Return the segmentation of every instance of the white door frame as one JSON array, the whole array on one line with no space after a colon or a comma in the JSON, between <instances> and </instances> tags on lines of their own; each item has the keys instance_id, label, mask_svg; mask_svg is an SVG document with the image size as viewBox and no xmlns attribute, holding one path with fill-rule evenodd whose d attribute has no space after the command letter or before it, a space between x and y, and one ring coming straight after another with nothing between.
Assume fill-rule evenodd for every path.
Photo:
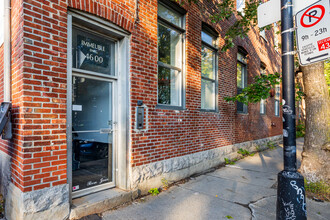
<instances>
[{"instance_id":1,"label":"white door frame","mask_svg":"<svg viewBox=\"0 0 330 220\"><path fill-rule=\"evenodd\" d=\"M129 147L129 128L130 124L129 91L130 86L129 73L129 50L130 34L126 31L111 23L87 13L75 10L70 10L68 14L67 51L67 121L66 125L67 131L67 182L69 185L70 199L88 194L104 189L101 185L93 190L94 186L82 193L72 193L72 78L73 74L72 61L72 28L73 24L78 24L92 31L99 32L116 40L115 48L116 60L115 59L116 72L115 76L106 76L105 79L109 81L113 82L113 119L114 123L113 128L115 131L113 139L113 144L114 176L113 174L114 183L107 186L106 188L113 187L115 186L122 189L128 189L129 187L128 181L129 163L128 159ZM98 76L97 74L80 70L79 72L86 76ZM76 72L74 75L78 75Z\"/></svg>"}]
</instances>

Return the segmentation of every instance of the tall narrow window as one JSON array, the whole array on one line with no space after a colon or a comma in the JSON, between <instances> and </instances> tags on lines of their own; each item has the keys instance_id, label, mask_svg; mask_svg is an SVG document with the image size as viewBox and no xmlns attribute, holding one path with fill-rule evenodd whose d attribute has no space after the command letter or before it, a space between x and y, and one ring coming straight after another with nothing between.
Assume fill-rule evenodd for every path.
<instances>
[{"instance_id":1,"label":"tall narrow window","mask_svg":"<svg viewBox=\"0 0 330 220\"><path fill-rule=\"evenodd\" d=\"M275 108L275 116L279 116L280 112L279 114L280 110L280 85L276 85L275 88L275 104L274 102Z\"/></svg>"},{"instance_id":2,"label":"tall narrow window","mask_svg":"<svg viewBox=\"0 0 330 220\"><path fill-rule=\"evenodd\" d=\"M238 52L237 57L237 94L240 94L242 91L247 85L247 61L246 54L242 52ZM246 105L241 102L237 102L237 112L240 113L247 113L247 105Z\"/></svg>"},{"instance_id":3,"label":"tall narrow window","mask_svg":"<svg viewBox=\"0 0 330 220\"><path fill-rule=\"evenodd\" d=\"M183 73L182 69L183 65L183 43L184 23L184 19L183 15L167 6L160 3L158 6L158 104L164 105L182 107L183 91Z\"/></svg>"},{"instance_id":4,"label":"tall narrow window","mask_svg":"<svg viewBox=\"0 0 330 220\"><path fill-rule=\"evenodd\" d=\"M266 100L262 99L261 98L260 105L260 114L264 115L265 113L266 115ZM266 74L266 69L265 65L261 64L260 69L260 74L262 75L266 75L267 73Z\"/></svg>"},{"instance_id":5,"label":"tall narrow window","mask_svg":"<svg viewBox=\"0 0 330 220\"><path fill-rule=\"evenodd\" d=\"M202 58L201 67L201 109L215 111L217 107L217 71L218 67L216 41L217 36L213 33L208 32L207 30L203 30L201 35L202 41L202 49L201 54Z\"/></svg>"}]
</instances>

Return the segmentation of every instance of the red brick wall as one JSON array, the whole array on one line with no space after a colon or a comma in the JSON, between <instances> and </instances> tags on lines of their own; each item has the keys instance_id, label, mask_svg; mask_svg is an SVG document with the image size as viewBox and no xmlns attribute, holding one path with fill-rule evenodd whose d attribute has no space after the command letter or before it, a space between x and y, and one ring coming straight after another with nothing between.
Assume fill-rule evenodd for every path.
<instances>
[{"instance_id":1,"label":"red brick wall","mask_svg":"<svg viewBox=\"0 0 330 220\"><path fill-rule=\"evenodd\" d=\"M24 192L66 183L66 84L66 66L67 6L64 1L39 1L28 0L24 1L12 1L12 31L13 35L12 80L12 93L14 117L14 132L13 145L14 149L12 182Z\"/></svg>"},{"instance_id":2,"label":"red brick wall","mask_svg":"<svg viewBox=\"0 0 330 220\"><path fill-rule=\"evenodd\" d=\"M1 140L0 146L0 150L11 156L12 164L11 163L12 175L12 180L15 180L19 175L21 178L21 175L23 164L21 163L24 157L23 153L19 149L19 139L17 130L18 126L18 110L19 108L17 103L18 101L18 96L21 96L20 89L21 91L21 81L17 78L21 78L22 54L23 54L22 45L23 41L22 34L22 30L23 26L21 22L23 21L20 17L22 9L21 4L23 3L20 1L14 1L11 6L12 10L12 31L11 35L12 41L12 53L11 57L12 65L12 70L11 72L14 84L11 85L12 89L12 101L13 107L12 112L13 132L13 137L12 141ZM1 98L1 103L3 100L3 55L4 51L2 46L1 53L1 66L0 70L1 78L1 86L0 90ZM20 75L20 77L17 76Z\"/></svg>"},{"instance_id":3,"label":"red brick wall","mask_svg":"<svg viewBox=\"0 0 330 220\"><path fill-rule=\"evenodd\" d=\"M88 12L110 21L126 30L131 31L133 28L133 21L135 14L135 0L68 0L68 5L66 6Z\"/></svg>"},{"instance_id":4,"label":"red brick wall","mask_svg":"<svg viewBox=\"0 0 330 220\"><path fill-rule=\"evenodd\" d=\"M12 182L24 192L66 183L66 123L67 31L67 8L74 8L94 14L119 26L131 33L130 68L131 129L131 165L135 166L245 141L281 134L281 121L279 117L274 117L274 98L269 98L267 105L267 116L259 116L259 104L249 105L248 115L236 114L235 104L226 103L223 98L236 93L236 61L237 47L219 55L219 113L200 112L201 68L201 26L203 21L213 26L220 34L220 47L223 43L224 32L228 27L228 23L211 24L206 13L199 12L201 7L194 4L183 5L187 11L186 18L186 109L180 111L156 109L157 101L157 0L140 0L139 5L135 5L136 0L79 0L53 0L49 1L33 0L12 1L12 47L13 51L12 62L12 88L14 135L13 142L7 148L2 142L0 149L5 152L8 148L13 158L12 171ZM237 44L245 48L249 54L249 83L255 74L259 74L260 60L266 64L269 72L273 72L278 68L280 56L274 52L271 32L268 33L268 44L261 39L257 30L252 30L247 40L238 40ZM149 128L147 132L138 133L134 131L135 108L138 100L142 100L149 107ZM277 126L271 127L270 122L275 122ZM135 8L139 9L137 14Z\"/></svg>"},{"instance_id":5,"label":"red brick wall","mask_svg":"<svg viewBox=\"0 0 330 220\"><path fill-rule=\"evenodd\" d=\"M67 44L67 11L68 7L80 9L100 16L128 30L133 28L133 1L78 1L55 0L49 1L31 0L19 1L12 1L12 51L12 92L14 132L12 143L2 145L1 150L7 151L8 147L12 158L12 182L24 192L66 183L66 165L67 161L66 138L66 102Z\"/></svg>"},{"instance_id":6,"label":"red brick wall","mask_svg":"<svg viewBox=\"0 0 330 220\"><path fill-rule=\"evenodd\" d=\"M253 104L249 104L248 109L248 114L237 114L235 126L235 135L236 142L241 142L249 140L264 138L264 137L278 135L282 133L282 118L275 116L274 103L274 97L269 97L266 101L266 115L260 115L260 103ZM253 28L249 35L249 39L243 40L241 39L237 40L237 44L245 48L248 53L248 84L253 83L253 79L256 74L260 74L260 66L262 61L266 66L266 70L268 74L272 74L276 72L280 72L280 55L275 51L274 46L273 32L268 30L266 37L267 41L264 40L259 34L258 28ZM272 122L274 126L271 126Z\"/></svg>"},{"instance_id":7,"label":"red brick wall","mask_svg":"<svg viewBox=\"0 0 330 220\"><path fill-rule=\"evenodd\" d=\"M219 113L200 112L201 98L201 33L202 21L214 27L220 35L220 48L224 43L223 38L225 31L233 21L214 24L210 21L207 11L200 12L201 6L187 4L183 6L187 9L186 22L186 110L179 111L156 109L157 101L157 52L156 48L157 42L157 24L156 19L157 5L155 0L154 4L148 7L150 12L148 16L140 15L140 29L136 28L132 34L133 48L132 46L131 81L132 85L131 104L132 118L134 118L137 100L142 100L149 108L149 128L147 132L141 133L134 132L134 120L131 125L132 133L132 165L137 166L148 163L232 144L281 134L281 119L274 116L274 98L267 99L267 116L260 116L259 104L250 104L246 115L236 113L236 108L234 104L226 103L223 98L236 93L236 62L237 47L223 53L219 52ZM251 83L254 75L259 74L260 61L266 63L269 74L278 71L280 56L274 51L272 33L268 32L267 43L260 37L258 29L253 29L249 35L249 39L237 40L237 44L245 48L249 53L248 69L249 77L249 83ZM149 38L141 42L140 37L140 31L151 30ZM146 40L153 48L142 53L140 48L146 48ZM216 8L210 3L207 7L211 10ZM275 123L277 127L271 127L271 122Z\"/></svg>"}]
</instances>

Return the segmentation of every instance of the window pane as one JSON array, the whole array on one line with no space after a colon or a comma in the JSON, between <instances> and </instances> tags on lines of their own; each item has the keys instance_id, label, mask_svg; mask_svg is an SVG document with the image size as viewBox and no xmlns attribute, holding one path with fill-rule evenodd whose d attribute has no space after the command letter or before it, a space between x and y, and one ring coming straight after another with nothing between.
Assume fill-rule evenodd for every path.
<instances>
[{"instance_id":1,"label":"window pane","mask_svg":"<svg viewBox=\"0 0 330 220\"><path fill-rule=\"evenodd\" d=\"M237 100L237 111L240 112L244 112L244 104L242 102L238 102Z\"/></svg>"},{"instance_id":2,"label":"window pane","mask_svg":"<svg viewBox=\"0 0 330 220\"><path fill-rule=\"evenodd\" d=\"M247 57L240 53L237 53L237 60L238 60L243 63L246 64L247 63L246 58Z\"/></svg>"},{"instance_id":3,"label":"window pane","mask_svg":"<svg viewBox=\"0 0 330 220\"><path fill-rule=\"evenodd\" d=\"M202 72L202 76L205 77L215 80L215 58L214 51L211 50L206 47L202 46L202 61L201 66Z\"/></svg>"},{"instance_id":4,"label":"window pane","mask_svg":"<svg viewBox=\"0 0 330 220\"><path fill-rule=\"evenodd\" d=\"M100 132L101 129L106 130L110 130L111 128L110 122L112 121L112 106L111 102L112 92L112 84L109 82L74 76L72 79L72 160L72 173L73 191L92 187L103 183L112 182L112 133L104 133Z\"/></svg>"},{"instance_id":5,"label":"window pane","mask_svg":"<svg viewBox=\"0 0 330 220\"><path fill-rule=\"evenodd\" d=\"M208 109L215 110L215 84L214 82L203 79L202 78L201 93L201 108L204 109Z\"/></svg>"},{"instance_id":6,"label":"window pane","mask_svg":"<svg viewBox=\"0 0 330 220\"><path fill-rule=\"evenodd\" d=\"M275 85L275 99L279 100L280 98L280 85Z\"/></svg>"},{"instance_id":7,"label":"window pane","mask_svg":"<svg viewBox=\"0 0 330 220\"><path fill-rule=\"evenodd\" d=\"M170 105L179 106L181 105L181 73L178 71L160 66L158 66L158 103L162 104L166 104Z\"/></svg>"},{"instance_id":8,"label":"window pane","mask_svg":"<svg viewBox=\"0 0 330 220\"><path fill-rule=\"evenodd\" d=\"M279 100L275 100L275 116L279 116Z\"/></svg>"},{"instance_id":9,"label":"window pane","mask_svg":"<svg viewBox=\"0 0 330 220\"><path fill-rule=\"evenodd\" d=\"M73 88L72 103L74 107L79 110L73 110L72 117L72 126L75 131L97 130L100 128L106 128L109 126L107 121L111 120L110 107L111 87L110 83L102 81L87 78L79 77L73 77ZM92 114L89 113L92 112Z\"/></svg>"},{"instance_id":10,"label":"window pane","mask_svg":"<svg viewBox=\"0 0 330 220\"><path fill-rule=\"evenodd\" d=\"M182 27L182 15L172 10L170 10L164 6L160 4L158 6L158 15L164 19L180 27Z\"/></svg>"},{"instance_id":11,"label":"window pane","mask_svg":"<svg viewBox=\"0 0 330 220\"><path fill-rule=\"evenodd\" d=\"M265 114L266 110L266 104L265 100L261 99L260 104L260 114Z\"/></svg>"},{"instance_id":12,"label":"window pane","mask_svg":"<svg viewBox=\"0 0 330 220\"><path fill-rule=\"evenodd\" d=\"M242 89L244 87L244 83L243 80L244 82L243 69L243 65L241 63L237 63L237 87L238 89Z\"/></svg>"},{"instance_id":13,"label":"window pane","mask_svg":"<svg viewBox=\"0 0 330 220\"><path fill-rule=\"evenodd\" d=\"M105 39L99 36L92 34L79 30L73 29L72 50L72 58L73 68L91 71L105 74L110 75L115 75L115 67L114 63L115 57L114 42Z\"/></svg>"},{"instance_id":14,"label":"window pane","mask_svg":"<svg viewBox=\"0 0 330 220\"><path fill-rule=\"evenodd\" d=\"M159 23L158 28L158 57L159 61L160 61L167 64L181 68L182 62L182 45L181 34Z\"/></svg>"},{"instance_id":15,"label":"window pane","mask_svg":"<svg viewBox=\"0 0 330 220\"><path fill-rule=\"evenodd\" d=\"M213 46L214 44L214 40L212 36L202 31L202 41L207 42L205 43L209 43L208 44Z\"/></svg>"}]
</instances>

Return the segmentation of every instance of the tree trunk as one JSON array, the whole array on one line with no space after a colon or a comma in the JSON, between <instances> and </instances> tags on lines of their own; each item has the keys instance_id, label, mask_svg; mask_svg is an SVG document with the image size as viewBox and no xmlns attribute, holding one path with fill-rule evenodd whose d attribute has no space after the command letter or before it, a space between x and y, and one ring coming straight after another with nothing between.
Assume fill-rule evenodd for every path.
<instances>
[{"instance_id":1,"label":"tree trunk","mask_svg":"<svg viewBox=\"0 0 330 220\"><path fill-rule=\"evenodd\" d=\"M318 63L302 67L304 88L306 109L306 131L302 156L302 163L299 171L304 175L307 180L313 182L324 181L329 183L330 179L330 103L330 99L324 73L324 62L318 62Z\"/></svg>"}]
</instances>

